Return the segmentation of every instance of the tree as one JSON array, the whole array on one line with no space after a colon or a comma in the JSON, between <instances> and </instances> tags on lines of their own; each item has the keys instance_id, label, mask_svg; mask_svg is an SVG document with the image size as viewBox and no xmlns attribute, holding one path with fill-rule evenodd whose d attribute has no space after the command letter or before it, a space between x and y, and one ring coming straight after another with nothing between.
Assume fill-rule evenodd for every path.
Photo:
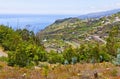
<instances>
[{"instance_id":1,"label":"tree","mask_svg":"<svg viewBox=\"0 0 120 79\"><path fill-rule=\"evenodd\" d=\"M20 37L21 38L18 34L19 33L17 33L13 30L10 28L6 26L1 25L0 28L0 43L4 48L6 50L11 50L11 51L15 50L15 49L17 45L20 41Z\"/></svg>"},{"instance_id":2,"label":"tree","mask_svg":"<svg viewBox=\"0 0 120 79\"><path fill-rule=\"evenodd\" d=\"M87 44L83 44L81 45L80 46L80 47L76 49L77 56L78 60L78 62L87 62L88 61L90 57L89 58L90 50L90 46L89 48Z\"/></svg>"},{"instance_id":3,"label":"tree","mask_svg":"<svg viewBox=\"0 0 120 79\"><path fill-rule=\"evenodd\" d=\"M113 56L116 56L117 55L116 51L117 53L117 46L116 48L117 42L117 37L119 33L119 27L117 26L113 26L113 27L109 34L109 38L108 36L106 47L109 54Z\"/></svg>"},{"instance_id":4,"label":"tree","mask_svg":"<svg viewBox=\"0 0 120 79\"><path fill-rule=\"evenodd\" d=\"M63 55L64 59L68 61L70 65L71 62L72 64L72 58L77 57L77 53L75 52L75 48L74 50L70 45L68 48L63 51Z\"/></svg>"},{"instance_id":5,"label":"tree","mask_svg":"<svg viewBox=\"0 0 120 79\"><path fill-rule=\"evenodd\" d=\"M49 55L48 58L48 62L52 64L55 63L63 63L64 61L63 55L59 53L54 52L56 51L52 51L47 55Z\"/></svg>"}]
</instances>

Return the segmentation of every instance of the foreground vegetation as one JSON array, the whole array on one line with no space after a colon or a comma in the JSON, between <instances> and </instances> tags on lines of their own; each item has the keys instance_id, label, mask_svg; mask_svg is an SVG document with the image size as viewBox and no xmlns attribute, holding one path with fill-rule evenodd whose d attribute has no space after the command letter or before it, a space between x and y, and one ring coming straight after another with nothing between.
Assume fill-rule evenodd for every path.
<instances>
[{"instance_id":1,"label":"foreground vegetation","mask_svg":"<svg viewBox=\"0 0 120 79\"><path fill-rule=\"evenodd\" d=\"M118 39L119 31L120 26L114 26L111 30L108 37L107 42L106 44L102 44L94 42L89 42L82 44L81 44L79 48L74 48L71 46L67 47L63 52L59 53L58 53L54 51L50 51L48 54L45 50L44 46L41 45L39 40L37 40L37 38L34 34L33 32L29 32L29 31L25 29L21 30L17 30L15 31L10 28L6 26L1 25L0 28L1 29L0 32L1 35L0 40L1 40L0 43L2 47L4 47L5 50L8 51L8 65L13 66L17 65L21 67L30 66L38 65L40 60L40 62L48 62L52 64L58 63L65 64L74 64L78 62L83 63L87 62L88 63L96 63L106 61L111 61L115 58L120 54L120 40Z\"/></svg>"},{"instance_id":2,"label":"foreground vegetation","mask_svg":"<svg viewBox=\"0 0 120 79\"><path fill-rule=\"evenodd\" d=\"M0 42L1 46L5 49L9 57L1 57L0 60L3 62L0 62L0 79L12 78L21 79L65 79L69 78L76 79L83 79L87 78L88 79L92 78L92 79L96 78L105 79L109 78L114 79L118 79L120 75L119 69L120 69L118 65L120 65L120 42L118 37L120 33L120 27L118 26L114 26L109 33L109 37L107 39L107 43L105 44L98 43L93 41L94 42L89 42L79 45L81 46L77 48L73 48L72 46L67 47L63 52L59 53L54 51L46 52L44 47L40 42L33 32L29 32L29 31L25 29L21 30L17 30L15 31L10 28L6 26L1 25L0 28L0 35L1 33ZM13 66L15 67L10 67Z\"/></svg>"}]
</instances>

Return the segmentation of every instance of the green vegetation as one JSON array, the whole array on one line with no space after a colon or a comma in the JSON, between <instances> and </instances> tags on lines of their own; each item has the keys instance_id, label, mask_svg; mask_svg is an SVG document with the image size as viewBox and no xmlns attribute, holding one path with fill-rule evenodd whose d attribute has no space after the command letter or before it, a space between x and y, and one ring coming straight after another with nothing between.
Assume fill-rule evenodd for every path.
<instances>
[{"instance_id":1,"label":"green vegetation","mask_svg":"<svg viewBox=\"0 0 120 79\"><path fill-rule=\"evenodd\" d=\"M21 29L15 31L12 29L6 26L1 25L0 28L0 44L3 48L4 47L5 50L8 51L8 65L12 66L17 65L19 65L21 67L28 66L32 64L34 65L38 63L38 61L44 61L46 60L45 56L46 58L46 53L43 46L41 45L40 44L40 43L35 36L36 35L32 32L30 32L26 29L21 30Z\"/></svg>"},{"instance_id":2,"label":"green vegetation","mask_svg":"<svg viewBox=\"0 0 120 79\"><path fill-rule=\"evenodd\" d=\"M100 44L95 42L91 43L85 43L81 45L77 48L73 48L72 46L67 47L63 52L59 53L55 52L56 51L52 51L48 53L47 53L42 45L40 45L40 43L37 39L33 32L29 32L29 31L25 29L21 30L17 30L15 31L8 27L0 25L1 33L1 44L8 52L8 65L13 66L17 65L21 67L30 66L38 65L40 60L42 62L46 62L46 61L52 64L57 63L59 63L64 64L66 60L68 63L69 64L74 64L78 62L83 63L87 62L88 63L96 63L100 62L107 61L107 62L113 60L110 58L114 57L114 59L117 55L117 51L116 51L120 46L119 47L119 42L117 41L116 40L119 33L118 27L116 27L114 26L112 30L111 30L109 34L109 38L107 40L107 44ZM2 36L3 35L5 36Z\"/></svg>"},{"instance_id":3,"label":"green vegetation","mask_svg":"<svg viewBox=\"0 0 120 79\"><path fill-rule=\"evenodd\" d=\"M120 49L120 23L116 21L115 23L113 20L114 18L112 17L116 17L118 16L117 14L109 17L97 19L80 20L76 18L69 18L62 21L56 21L55 23L48 27L47 28L36 35L31 31L26 30L28 29L23 29L13 30L13 29L3 25L0 25L0 46L1 46L7 51L8 57L9 58L0 59L2 62L3 60L7 61L8 65L11 66L16 66L23 67L39 65L39 62L47 62L51 64L57 64L55 63L66 64L85 63L92 63L109 62L114 61L118 63L119 56L118 49ZM101 39L105 40L106 42L107 43L102 43L98 41L93 40L92 37L92 35L94 39L94 35L97 35L101 37ZM107 24L106 23L106 18L108 21L108 19L113 23ZM47 48L48 48L52 51L46 52ZM53 50L50 49L53 48Z\"/></svg>"}]
</instances>

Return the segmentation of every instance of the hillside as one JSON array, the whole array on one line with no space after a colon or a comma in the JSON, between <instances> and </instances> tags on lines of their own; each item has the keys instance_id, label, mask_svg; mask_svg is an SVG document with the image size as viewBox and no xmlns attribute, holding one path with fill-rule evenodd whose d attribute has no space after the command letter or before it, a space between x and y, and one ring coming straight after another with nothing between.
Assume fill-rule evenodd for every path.
<instances>
[{"instance_id":1,"label":"hillside","mask_svg":"<svg viewBox=\"0 0 120 79\"><path fill-rule=\"evenodd\" d=\"M107 45L102 45L90 43L81 45L80 47L75 49L70 46L63 52L59 53L52 51L50 53L45 51L43 46L38 43L40 42L33 33L25 29L21 30L22 29L16 30L16 31L6 26L1 25L0 28L0 35L1 33L0 40L0 46L2 46L8 55L7 57L0 57L0 79L108 79L119 79L120 77L120 66L119 68L120 63L119 58L120 60L120 43L115 41L119 36L116 35L120 33L117 33L115 31L119 30L113 30L112 33L115 32L116 33L112 35L108 37L113 39L111 39L107 40ZM73 40L66 36L69 39L63 39L66 41L60 41L57 37L55 42L52 38L49 39L49 43L46 38L43 43L45 44L46 41L48 45L49 44L53 42L55 43L52 44L58 43L62 43L58 46L63 45L70 44L74 46L78 44L79 47L79 44L75 41L71 42L71 40ZM79 38L81 44L83 39L83 43L85 43L84 38ZM77 19L73 19L75 20L75 22L80 20ZM94 34L95 33L90 33L90 35ZM118 51L117 52L114 50L118 49ZM80 33L84 34L84 31ZM60 29L63 30L64 28ZM46 31L50 32L49 30ZM71 19L68 20L71 21ZM86 37L88 36L83 36Z\"/></svg>"},{"instance_id":2,"label":"hillside","mask_svg":"<svg viewBox=\"0 0 120 79\"><path fill-rule=\"evenodd\" d=\"M1 56L0 59L0 79L8 79L12 78L17 79L69 79L67 78L74 79L108 79L119 79L120 77L120 24L120 13L117 13L112 15L100 18L89 19L81 20L77 18L72 18L60 19L56 21L55 22L55 23L47 27L39 33L37 35L33 32L26 29L20 29L14 30L8 26L0 25L0 45L6 52L6 57ZM1 51L0 50L0 55L5 52Z\"/></svg>"},{"instance_id":3,"label":"hillside","mask_svg":"<svg viewBox=\"0 0 120 79\"><path fill-rule=\"evenodd\" d=\"M87 41L98 41L104 43L105 43L106 38L108 37L109 33L113 26L120 26L120 13L118 13L108 16L103 17L98 19L99 18L89 19L81 20L77 18L68 18L60 20L56 20L55 23L54 23L47 27L36 35L40 38L40 39L48 51L51 49L53 50L57 49L59 50L63 50L66 46L71 45L76 48L77 47L79 47L79 45L85 43Z\"/></svg>"}]
</instances>

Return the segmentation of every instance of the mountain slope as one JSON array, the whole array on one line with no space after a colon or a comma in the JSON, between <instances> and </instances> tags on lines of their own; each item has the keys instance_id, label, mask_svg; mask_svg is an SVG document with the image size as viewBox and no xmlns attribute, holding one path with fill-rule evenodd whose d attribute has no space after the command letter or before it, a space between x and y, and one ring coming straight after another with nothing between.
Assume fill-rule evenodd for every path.
<instances>
[{"instance_id":1,"label":"mountain slope","mask_svg":"<svg viewBox=\"0 0 120 79\"><path fill-rule=\"evenodd\" d=\"M105 43L106 38L107 38L112 27L116 26L120 26L120 13L118 13L108 16L97 19L98 18L90 19L81 20L77 18L69 18L62 20L58 20L54 23L43 30L37 34L40 39L43 43L45 47L50 49L56 50L56 49L61 51L62 50L68 46L69 45L70 45L76 48L77 47L81 44L86 43L88 41L96 41L100 42Z\"/></svg>"}]
</instances>

